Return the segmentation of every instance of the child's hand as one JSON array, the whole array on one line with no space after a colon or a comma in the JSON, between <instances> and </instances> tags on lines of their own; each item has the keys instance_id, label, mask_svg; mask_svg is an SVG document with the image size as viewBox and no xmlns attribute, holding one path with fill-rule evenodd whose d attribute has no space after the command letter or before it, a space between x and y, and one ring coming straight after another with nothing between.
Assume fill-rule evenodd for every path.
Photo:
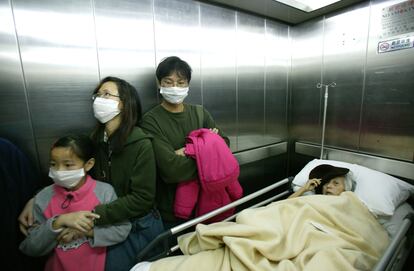
<instances>
[{"instance_id":1,"label":"child's hand","mask_svg":"<svg viewBox=\"0 0 414 271\"><path fill-rule=\"evenodd\" d=\"M54 229L58 229L64 227L66 227L78 230L81 232L86 233L92 229L94 225L94 219L98 219L99 215L91 212L89 211L80 211L78 212L74 212L66 214L63 214L57 217L52 226L53 226Z\"/></svg>"},{"instance_id":2,"label":"child's hand","mask_svg":"<svg viewBox=\"0 0 414 271\"><path fill-rule=\"evenodd\" d=\"M59 244L64 244L69 243L82 237L85 236L85 233L83 233L77 230L69 228L65 228L58 236L56 239Z\"/></svg>"},{"instance_id":3,"label":"child's hand","mask_svg":"<svg viewBox=\"0 0 414 271\"><path fill-rule=\"evenodd\" d=\"M20 231L26 236L28 235L28 229L33 226L34 221L33 214L34 198L31 198L26 204L24 208L20 214L18 218Z\"/></svg>"},{"instance_id":4,"label":"child's hand","mask_svg":"<svg viewBox=\"0 0 414 271\"><path fill-rule=\"evenodd\" d=\"M56 237L58 243L63 244L69 243L75 240L85 237L93 237L93 230L91 230L86 233L81 232L75 229L70 228L66 228L58 235L57 239Z\"/></svg>"}]
</instances>

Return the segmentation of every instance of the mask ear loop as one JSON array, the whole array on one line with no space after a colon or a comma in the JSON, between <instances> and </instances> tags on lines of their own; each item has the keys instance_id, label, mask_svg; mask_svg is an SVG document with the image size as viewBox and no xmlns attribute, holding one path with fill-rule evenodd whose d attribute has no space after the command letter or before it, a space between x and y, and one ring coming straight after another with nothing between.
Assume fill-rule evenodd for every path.
<instances>
[{"instance_id":1,"label":"mask ear loop","mask_svg":"<svg viewBox=\"0 0 414 271\"><path fill-rule=\"evenodd\" d=\"M61 208L64 209L68 208L73 198L73 195L72 194L68 194L63 202L62 201Z\"/></svg>"}]
</instances>

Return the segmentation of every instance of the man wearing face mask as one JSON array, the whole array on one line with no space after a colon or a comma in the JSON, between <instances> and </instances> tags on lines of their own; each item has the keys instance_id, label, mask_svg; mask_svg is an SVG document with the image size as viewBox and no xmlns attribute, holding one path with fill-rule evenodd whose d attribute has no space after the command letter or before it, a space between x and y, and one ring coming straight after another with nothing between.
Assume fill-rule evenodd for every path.
<instances>
[{"instance_id":1,"label":"man wearing face mask","mask_svg":"<svg viewBox=\"0 0 414 271\"><path fill-rule=\"evenodd\" d=\"M188 94L192 71L188 63L175 56L171 56L164 59L158 66L156 72L157 80L163 100L160 105L154 107L144 115L142 123L142 128L147 132L154 136L153 145L158 169L157 196L157 205L163 219L165 229L168 229L182 222L174 216L173 208L177 184L197 178L197 168L195 160L184 155L185 140L190 132L202 128L208 128L222 136L229 146L229 140L217 127L215 122L209 113L202 106L183 103Z\"/></svg>"}]
</instances>

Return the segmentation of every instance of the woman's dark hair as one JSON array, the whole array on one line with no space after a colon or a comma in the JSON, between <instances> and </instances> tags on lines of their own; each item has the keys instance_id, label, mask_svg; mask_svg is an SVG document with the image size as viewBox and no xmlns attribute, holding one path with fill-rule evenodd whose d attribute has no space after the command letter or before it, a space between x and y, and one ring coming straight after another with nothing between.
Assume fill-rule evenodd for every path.
<instances>
[{"instance_id":1,"label":"woman's dark hair","mask_svg":"<svg viewBox=\"0 0 414 271\"><path fill-rule=\"evenodd\" d=\"M170 75L175 72L181 77L186 78L189 84L191 77L192 70L188 63L180 59L179 57L175 56L171 56L162 60L159 64L156 70L156 76L159 82L161 82L162 78L163 78Z\"/></svg>"},{"instance_id":2,"label":"woman's dark hair","mask_svg":"<svg viewBox=\"0 0 414 271\"><path fill-rule=\"evenodd\" d=\"M123 104L123 107L120 114L122 120L119 127L110 138L110 143L113 151L116 152L120 151L123 147L128 137L141 120L142 116L142 109L140 99L137 91L134 86L122 79L112 76L108 76L101 80L100 82L94 90L92 94L96 94L103 84L107 82L112 82L116 84L119 93L119 97ZM100 133L100 131L104 129L104 124L98 123L95 129L92 134L92 139L96 142L98 142L98 136Z\"/></svg>"},{"instance_id":3,"label":"woman's dark hair","mask_svg":"<svg viewBox=\"0 0 414 271\"><path fill-rule=\"evenodd\" d=\"M73 152L78 157L83 161L86 162L90 159L94 157L95 153L95 150L94 145L92 141L88 136L84 135L69 135L60 138L52 144L51 150L57 147L61 147L70 148Z\"/></svg>"}]
</instances>

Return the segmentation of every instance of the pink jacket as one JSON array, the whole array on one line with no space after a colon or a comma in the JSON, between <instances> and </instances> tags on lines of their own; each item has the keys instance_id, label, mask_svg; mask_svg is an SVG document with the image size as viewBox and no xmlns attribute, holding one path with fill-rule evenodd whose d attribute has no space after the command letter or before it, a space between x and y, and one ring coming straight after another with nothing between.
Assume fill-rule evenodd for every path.
<instances>
[{"instance_id":1,"label":"pink jacket","mask_svg":"<svg viewBox=\"0 0 414 271\"><path fill-rule=\"evenodd\" d=\"M180 218L189 219L195 206L196 206L195 216L199 216L230 203L242 197L243 193L242 188L238 182L239 170L239 164L223 139L218 135L212 132L208 129L203 128L191 132L186 140L185 154L196 160L199 178L194 180L179 184L177 187L174 208L175 215ZM209 220L208 222L220 221L234 213L234 209L231 209Z\"/></svg>"}]
</instances>

